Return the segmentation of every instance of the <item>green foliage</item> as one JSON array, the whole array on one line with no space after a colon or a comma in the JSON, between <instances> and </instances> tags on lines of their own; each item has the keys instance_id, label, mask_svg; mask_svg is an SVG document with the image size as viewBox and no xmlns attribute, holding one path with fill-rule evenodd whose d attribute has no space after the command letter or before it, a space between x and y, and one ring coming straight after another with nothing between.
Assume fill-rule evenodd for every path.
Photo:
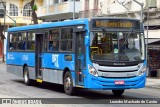
<instances>
[{"instance_id":1,"label":"green foliage","mask_svg":"<svg viewBox=\"0 0 160 107\"><path fill-rule=\"evenodd\" d=\"M33 6L33 10L37 11L38 9L37 5L35 3Z\"/></svg>"}]
</instances>

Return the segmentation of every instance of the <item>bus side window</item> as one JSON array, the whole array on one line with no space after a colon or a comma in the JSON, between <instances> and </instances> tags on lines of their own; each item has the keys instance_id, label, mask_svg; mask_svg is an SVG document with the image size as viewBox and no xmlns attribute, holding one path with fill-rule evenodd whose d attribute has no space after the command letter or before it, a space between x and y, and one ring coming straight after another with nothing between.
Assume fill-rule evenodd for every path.
<instances>
[{"instance_id":1,"label":"bus side window","mask_svg":"<svg viewBox=\"0 0 160 107\"><path fill-rule=\"evenodd\" d=\"M51 43L49 45L49 51L53 51L53 47Z\"/></svg>"},{"instance_id":2,"label":"bus side window","mask_svg":"<svg viewBox=\"0 0 160 107\"><path fill-rule=\"evenodd\" d=\"M24 32L20 33L18 33L18 39L17 43L18 41L18 47L17 45L18 50L22 50L20 51L25 50L26 50L26 33Z\"/></svg>"},{"instance_id":3,"label":"bus side window","mask_svg":"<svg viewBox=\"0 0 160 107\"><path fill-rule=\"evenodd\" d=\"M9 50L16 50L17 45L17 41L18 37L17 33L11 33L9 36L9 40L10 38L9 43Z\"/></svg>"},{"instance_id":4,"label":"bus side window","mask_svg":"<svg viewBox=\"0 0 160 107\"><path fill-rule=\"evenodd\" d=\"M9 42L9 50L12 50L13 48L13 46L11 42Z\"/></svg>"},{"instance_id":5,"label":"bus side window","mask_svg":"<svg viewBox=\"0 0 160 107\"><path fill-rule=\"evenodd\" d=\"M49 41L49 51L53 51L53 41Z\"/></svg>"},{"instance_id":6,"label":"bus side window","mask_svg":"<svg viewBox=\"0 0 160 107\"><path fill-rule=\"evenodd\" d=\"M71 28L62 28L61 31L61 41L60 42L61 46L61 50L64 51L72 51L72 47L73 41L72 43L73 39L73 29Z\"/></svg>"},{"instance_id":7,"label":"bus side window","mask_svg":"<svg viewBox=\"0 0 160 107\"><path fill-rule=\"evenodd\" d=\"M59 33L60 33L59 29L53 29L49 31L49 51L59 51Z\"/></svg>"},{"instance_id":8,"label":"bus side window","mask_svg":"<svg viewBox=\"0 0 160 107\"><path fill-rule=\"evenodd\" d=\"M26 42L24 40L22 43L22 50L25 50L26 48Z\"/></svg>"},{"instance_id":9,"label":"bus side window","mask_svg":"<svg viewBox=\"0 0 160 107\"><path fill-rule=\"evenodd\" d=\"M34 32L30 32L28 33L27 44L27 50L34 50L35 48L35 44L34 46L35 42L35 33Z\"/></svg>"}]
</instances>

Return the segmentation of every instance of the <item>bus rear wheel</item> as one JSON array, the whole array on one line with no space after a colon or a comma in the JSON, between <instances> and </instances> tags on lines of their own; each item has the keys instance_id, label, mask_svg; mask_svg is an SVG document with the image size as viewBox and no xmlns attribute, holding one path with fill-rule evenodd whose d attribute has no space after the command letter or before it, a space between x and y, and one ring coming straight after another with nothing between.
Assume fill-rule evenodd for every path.
<instances>
[{"instance_id":1,"label":"bus rear wheel","mask_svg":"<svg viewBox=\"0 0 160 107\"><path fill-rule=\"evenodd\" d=\"M64 80L63 78L64 82L63 81L64 85L64 90L67 95L73 95L75 92L75 88L73 86L73 80L70 72L68 71L67 71L64 76Z\"/></svg>"},{"instance_id":2,"label":"bus rear wheel","mask_svg":"<svg viewBox=\"0 0 160 107\"><path fill-rule=\"evenodd\" d=\"M112 93L116 96L121 96L124 92L124 90L112 90Z\"/></svg>"},{"instance_id":3,"label":"bus rear wheel","mask_svg":"<svg viewBox=\"0 0 160 107\"><path fill-rule=\"evenodd\" d=\"M23 78L24 76L24 83L27 85L31 85L31 81L29 77L29 71L27 66L25 66L24 69Z\"/></svg>"}]
</instances>

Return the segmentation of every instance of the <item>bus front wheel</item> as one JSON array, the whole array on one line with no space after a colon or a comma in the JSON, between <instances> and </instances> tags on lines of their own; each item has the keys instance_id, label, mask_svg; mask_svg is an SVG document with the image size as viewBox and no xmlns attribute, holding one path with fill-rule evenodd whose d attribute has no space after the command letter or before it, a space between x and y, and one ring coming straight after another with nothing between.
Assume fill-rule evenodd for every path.
<instances>
[{"instance_id":1,"label":"bus front wheel","mask_svg":"<svg viewBox=\"0 0 160 107\"><path fill-rule=\"evenodd\" d=\"M124 90L112 90L112 93L116 96L121 96L124 92Z\"/></svg>"},{"instance_id":2,"label":"bus front wheel","mask_svg":"<svg viewBox=\"0 0 160 107\"><path fill-rule=\"evenodd\" d=\"M25 66L24 69L23 78L24 76L24 83L27 85L31 85L31 81L29 77L29 71L27 66Z\"/></svg>"},{"instance_id":3,"label":"bus front wheel","mask_svg":"<svg viewBox=\"0 0 160 107\"><path fill-rule=\"evenodd\" d=\"M73 80L70 72L68 71L67 71L64 76L64 80L63 78L64 82L64 90L67 95L73 95L75 91L75 90L73 86Z\"/></svg>"}]
</instances>

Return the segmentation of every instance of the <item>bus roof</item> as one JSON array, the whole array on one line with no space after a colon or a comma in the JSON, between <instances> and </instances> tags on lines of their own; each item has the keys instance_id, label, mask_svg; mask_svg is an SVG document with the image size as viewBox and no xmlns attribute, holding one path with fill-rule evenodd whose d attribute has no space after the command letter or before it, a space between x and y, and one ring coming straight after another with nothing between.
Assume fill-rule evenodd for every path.
<instances>
[{"instance_id":1,"label":"bus roof","mask_svg":"<svg viewBox=\"0 0 160 107\"><path fill-rule=\"evenodd\" d=\"M88 24L89 19L87 18L83 18L85 19L78 19L72 20L68 20L60 22L51 22L39 24L31 25L26 26L14 27L8 29L8 32L21 31L29 30L40 29L46 28L57 27L64 26L73 25L77 25L78 23L78 25L82 24L80 25L84 24Z\"/></svg>"}]
</instances>

